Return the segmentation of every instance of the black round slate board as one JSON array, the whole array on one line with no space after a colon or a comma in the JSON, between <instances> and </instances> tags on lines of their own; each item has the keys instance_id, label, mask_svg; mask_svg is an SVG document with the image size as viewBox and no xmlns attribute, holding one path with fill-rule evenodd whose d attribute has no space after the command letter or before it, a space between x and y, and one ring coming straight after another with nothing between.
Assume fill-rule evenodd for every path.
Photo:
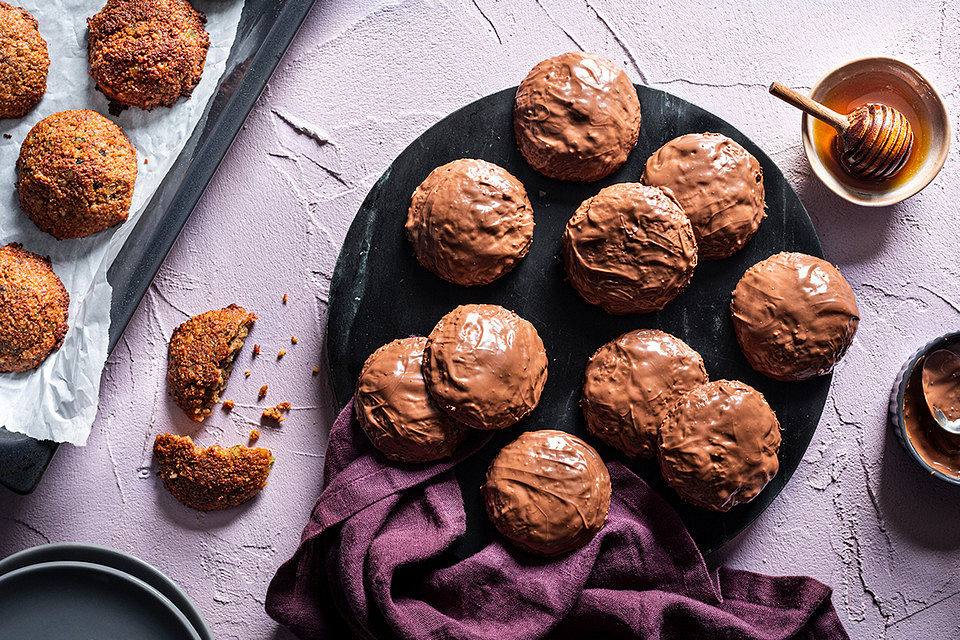
<instances>
[{"instance_id":1,"label":"black round slate board","mask_svg":"<svg viewBox=\"0 0 960 640\"><path fill-rule=\"evenodd\" d=\"M467 533L453 552L462 558L484 547L496 533L484 514L479 489L488 465L498 450L524 430L547 428L571 431L594 445L606 460L623 460L675 507L704 554L717 549L750 524L782 490L798 465L818 424L830 383L830 375L799 383L780 383L754 372L743 356L734 334L729 312L730 294L747 267L779 251L797 251L822 257L821 245L807 212L779 169L760 148L722 119L682 99L660 90L637 86L643 114L638 145L623 168L603 180L591 183L563 182L546 178L529 167L516 149L512 128L512 106L516 88L500 91L464 107L430 128L402 152L370 191L351 226L338 259L331 286L327 340L334 392L341 407L350 401L361 366L369 354L390 340L411 335L427 335L441 316L461 303L496 303L533 322L544 342L549 360L549 376L538 407L518 425L498 432L484 449L457 467L467 518ZM658 313L617 317L585 302L565 281L559 249L563 227L581 202L609 184L640 180L647 157L671 138L690 132L719 132L737 141L758 159L763 169L768 213L755 238L731 258L698 264L689 288ZM578 404L586 361L601 344L636 328L659 328L684 340L702 354L711 379L739 379L762 391L783 426L779 473L754 501L721 514L686 505L664 483L655 462L632 461L588 435ZM412 191L435 167L459 158L480 158L504 167L524 183L533 206L536 224L532 248L519 266L498 281L482 287L461 287L440 279L418 264L403 230Z\"/></svg>"}]
</instances>

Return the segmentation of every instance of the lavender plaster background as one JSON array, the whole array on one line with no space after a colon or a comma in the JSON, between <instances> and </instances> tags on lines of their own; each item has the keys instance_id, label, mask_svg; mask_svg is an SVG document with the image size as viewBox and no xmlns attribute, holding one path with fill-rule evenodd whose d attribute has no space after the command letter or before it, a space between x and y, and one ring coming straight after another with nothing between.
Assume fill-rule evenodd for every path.
<instances>
[{"instance_id":1,"label":"lavender plaster background","mask_svg":"<svg viewBox=\"0 0 960 640\"><path fill-rule=\"evenodd\" d=\"M177 580L196 601L219 639L288 638L262 611L265 587L275 568L293 552L320 484L326 430L336 410L327 381L323 348L329 285L339 246L364 195L395 156L430 124L474 99L516 83L541 59L576 47L601 53L620 63L634 80L675 93L726 118L765 149L785 172L814 219L828 258L838 264L856 291L863 316L856 343L838 369L825 412L807 455L790 484L761 519L710 561L768 573L812 575L833 586L839 614L856 640L960 637L960 491L928 478L906 457L885 424L887 394L901 364L924 341L960 326L960 267L955 240L960 235L958 139L941 175L921 194L897 207L861 210L829 194L811 175L800 146L799 115L765 92L772 79L808 89L829 67L868 53L894 55L913 63L941 89L954 116L960 103L960 2L864 0L848 12L827 1L785 0L776 3L618 2L611 0L410 0L403 2L319 0L130 323L104 374L99 415L87 448L62 447L37 490L27 498L0 492L0 556L47 541L82 541L110 545L143 557ZM273 449L278 460L268 486L257 500L226 513L199 514L175 503L156 480L149 449L157 432L194 433L200 444L241 444L259 421L260 406L289 400L295 407L280 429L262 428L260 444ZM197 432L164 391L166 343L172 329L189 315L236 301L260 316L224 396L238 403L233 415L217 411ZM295 129L305 123L325 135L310 137ZM255 402L261 384L271 386L265 402ZM263 355L251 361L251 343L262 344Z\"/></svg>"}]
</instances>

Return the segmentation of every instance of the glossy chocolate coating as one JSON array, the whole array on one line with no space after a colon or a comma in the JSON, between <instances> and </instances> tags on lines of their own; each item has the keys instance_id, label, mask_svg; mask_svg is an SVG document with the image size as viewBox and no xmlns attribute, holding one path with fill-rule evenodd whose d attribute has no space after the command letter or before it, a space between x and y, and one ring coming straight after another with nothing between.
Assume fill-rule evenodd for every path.
<instances>
[{"instance_id":1,"label":"glossy chocolate coating","mask_svg":"<svg viewBox=\"0 0 960 640\"><path fill-rule=\"evenodd\" d=\"M588 301L613 314L645 313L659 310L675 298L689 283L697 262L697 245L691 224L676 201L661 189L636 183L622 183L609 186L582 203L566 226L562 240L562 248L567 276L572 286Z\"/></svg>"},{"instance_id":2,"label":"glossy chocolate coating","mask_svg":"<svg viewBox=\"0 0 960 640\"><path fill-rule=\"evenodd\" d=\"M503 168L483 160L460 159L434 169L413 193L405 229L419 262L439 277L459 285L480 285L490 283L514 267L527 252L533 239L534 223L532 207L522 183Z\"/></svg>"},{"instance_id":3,"label":"glossy chocolate coating","mask_svg":"<svg viewBox=\"0 0 960 640\"><path fill-rule=\"evenodd\" d=\"M622 166L637 142L641 120L640 104L636 90L626 73L606 58L583 52L570 52L545 60L535 66L521 83L516 94L514 109L514 132L521 154L534 169L551 178L576 181L594 181L611 174Z\"/></svg>"},{"instance_id":4,"label":"glossy chocolate coating","mask_svg":"<svg viewBox=\"0 0 960 640\"><path fill-rule=\"evenodd\" d=\"M627 333L601 346L588 362L580 405L590 433L609 445L617 448L632 457L656 456L658 430L666 414L686 392L709 381L701 356L681 340L662 331L644 329Z\"/></svg>"},{"instance_id":5,"label":"glossy chocolate coating","mask_svg":"<svg viewBox=\"0 0 960 640\"><path fill-rule=\"evenodd\" d=\"M778 420L760 392L739 381L720 380L702 385L687 393L668 414L659 431L659 461L664 478L683 500L695 505L721 512L753 500L779 470L778 454L781 438Z\"/></svg>"},{"instance_id":6,"label":"glossy chocolate coating","mask_svg":"<svg viewBox=\"0 0 960 640\"><path fill-rule=\"evenodd\" d=\"M859 312L854 294L849 284L835 267L822 259L799 253L778 253L749 268L734 289L731 307L735 331L745 356L755 370L780 381L799 381L829 373L851 344L859 323Z\"/></svg>"},{"instance_id":7,"label":"glossy chocolate coating","mask_svg":"<svg viewBox=\"0 0 960 640\"><path fill-rule=\"evenodd\" d=\"M501 306L485 304L471 304L457 307L442 318L431 332L424 352L424 375L431 395L440 408L464 424L479 429L498 429L511 426L532 411L539 401L547 376L547 359L543 343L532 324Z\"/></svg>"},{"instance_id":8,"label":"glossy chocolate coating","mask_svg":"<svg viewBox=\"0 0 960 640\"><path fill-rule=\"evenodd\" d=\"M697 239L699 255L702 260L712 260L725 258L740 250L755 234L765 216L765 193L761 168L757 160L739 144L719 133L685 134L665 144L647 160L643 181L647 184L669 189L692 222Z\"/></svg>"},{"instance_id":9,"label":"glossy chocolate coating","mask_svg":"<svg viewBox=\"0 0 960 640\"><path fill-rule=\"evenodd\" d=\"M488 515L499 532L520 547L539 555L554 556L583 546L604 526L610 505L611 489L610 476L604 463L595 450L576 436L558 430L542 430L525 433L501 450L490 465L482 491Z\"/></svg>"},{"instance_id":10,"label":"glossy chocolate coating","mask_svg":"<svg viewBox=\"0 0 960 640\"><path fill-rule=\"evenodd\" d=\"M434 461L450 456L466 436L466 428L452 419L436 406L428 394L422 372L423 353L427 340L421 336L395 340L381 347L366 360L358 380L354 403L360 425L375 447L390 459L409 463Z\"/></svg>"}]
</instances>

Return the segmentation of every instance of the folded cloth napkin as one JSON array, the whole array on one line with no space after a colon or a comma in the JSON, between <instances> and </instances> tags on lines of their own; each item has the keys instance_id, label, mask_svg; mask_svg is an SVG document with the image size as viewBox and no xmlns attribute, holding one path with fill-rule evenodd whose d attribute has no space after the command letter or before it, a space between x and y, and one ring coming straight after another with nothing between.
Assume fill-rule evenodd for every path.
<instances>
[{"instance_id":1,"label":"folded cloth napkin","mask_svg":"<svg viewBox=\"0 0 960 640\"><path fill-rule=\"evenodd\" d=\"M699 638L762 640L848 639L831 602L831 589L811 578L767 576L723 568L713 575L676 513L634 473L618 462L608 464L614 492L606 525L585 547L547 562L497 540L473 556L450 565L441 563L442 554L465 532L465 512L453 466L479 449L489 439L479 435L462 446L453 459L429 465L402 466L391 464L374 449L354 421L352 403L337 418L330 433L322 490L295 555L281 566L267 589L266 612L304 640L357 637L381 640L394 638L523 640L596 637L665 640Z\"/></svg>"}]
</instances>

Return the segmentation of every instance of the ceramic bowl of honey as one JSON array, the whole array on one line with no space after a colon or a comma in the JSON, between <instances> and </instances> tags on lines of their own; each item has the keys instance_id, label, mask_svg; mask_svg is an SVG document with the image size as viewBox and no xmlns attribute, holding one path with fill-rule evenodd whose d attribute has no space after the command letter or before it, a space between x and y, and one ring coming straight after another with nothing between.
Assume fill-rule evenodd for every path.
<instances>
[{"instance_id":1,"label":"ceramic bowl of honey","mask_svg":"<svg viewBox=\"0 0 960 640\"><path fill-rule=\"evenodd\" d=\"M951 125L944 100L933 86L921 73L905 62L887 57L866 57L849 62L827 73L812 89L810 98L842 114L850 114L858 107L871 103L885 104L903 113L909 122L915 136L913 147L902 169L891 177L881 181L862 180L848 173L838 161L837 131L829 125L804 114L802 118L802 134L805 152L814 173L829 189L842 198L859 205L876 207L892 205L913 196L929 184L941 169L948 155L951 138Z\"/></svg>"}]
</instances>

